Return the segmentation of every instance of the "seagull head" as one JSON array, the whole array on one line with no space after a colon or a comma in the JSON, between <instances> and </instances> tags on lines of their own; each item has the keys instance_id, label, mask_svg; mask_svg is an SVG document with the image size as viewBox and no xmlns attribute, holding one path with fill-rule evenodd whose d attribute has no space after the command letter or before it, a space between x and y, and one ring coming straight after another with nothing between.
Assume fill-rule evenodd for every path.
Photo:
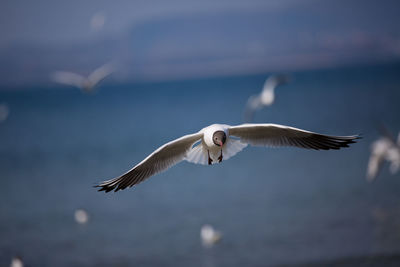
<instances>
[{"instance_id":1,"label":"seagull head","mask_svg":"<svg viewBox=\"0 0 400 267\"><path fill-rule=\"evenodd\" d=\"M226 135L224 131L216 131L215 133L214 131L213 137L213 141L215 145L222 147L225 143L226 139Z\"/></svg>"}]
</instances>

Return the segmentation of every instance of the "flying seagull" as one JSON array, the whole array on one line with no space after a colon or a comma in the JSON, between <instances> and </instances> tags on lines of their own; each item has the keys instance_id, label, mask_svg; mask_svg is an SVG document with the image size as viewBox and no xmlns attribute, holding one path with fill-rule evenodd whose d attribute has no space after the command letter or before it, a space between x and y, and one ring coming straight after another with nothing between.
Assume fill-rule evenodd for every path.
<instances>
[{"instance_id":1,"label":"flying seagull","mask_svg":"<svg viewBox=\"0 0 400 267\"><path fill-rule=\"evenodd\" d=\"M23 261L22 260L19 256L15 256L14 258L13 256L11 263L10 262L10 267L23 267L24 265Z\"/></svg>"},{"instance_id":2,"label":"flying seagull","mask_svg":"<svg viewBox=\"0 0 400 267\"><path fill-rule=\"evenodd\" d=\"M207 247L211 247L221 239L222 235L219 231L215 230L214 227L208 224L206 224L202 226L200 231L200 235L203 246Z\"/></svg>"},{"instance_id":3,"label":"flying seagull","mask_svg":"<svg viewBox=\"0 0 400 267\"><path fill-rule=\"evenodd\" d=\"M1 103L0 106L0 122L1 122L5 121L8 117L10 112L10 110L7 104L5 103Z\"/></svg>"},{"instance_id":4,"label":"flying seagull","mask_svg":"<svg viewBox=\"0 0 400 267\"><path fill-rule=\"evenodd\" d=\"M52 79L56 82L67 85L74 86L79 88L83 91L87 93L93 92L98 83L114 72L114 67L111 63L107 63L96 69L86 77L79 74L74 73L65 71L57 71L52 74Z\"/></svg>"},{"instance_id":5,"label":"flying seagull","mask_svg":"<svg viewBox=\"0 0 400 267\"><path fill-rule=\"evenodd\" d=\"M400 168L400 132L396 141L390 133L385 131L384 135L377 140L372 143L371 148L371 153L367 169L367 181L373 181L377 176L385 161L390 162L390 173L395 174Z\"/></svg>"},{"instance_id":6,"label":"flying seagull","mask_svg":"<svg viewBox=\"0 0 400 267\"><path fill-rule=\"evenodd\" d=\"M263 89L258 95L253 95L248 98L244 113L244 118L245 122L250 122L253 120L254 114L256 111L273 104L275 97L275 88L288 82L289 82L289 77L285 75L273 75L266 79L264 84Z\"/></svg>"},{"instance_id":7,"label":"flying seagull","mask_svg":"<svg viewBox=\"0 0 400 267\"><path fill-rule=\"evenodd\" d=\"M83 209L77 209L76 211L75 209L74 215L75 221L79 224L86 224L89 220L89 215L87 211Z\"/></svg>"},{"instance_id":8,"label":"flying seagull","mask_svg":"<svg viewBox=\"0 0 400 267\"><path fill-rule=\"evenodd\" d=\"M99 191L103 191L108 192L113 190L117 191L136 185L155 174L165 170L183 160L197 164L209 165L226 160L238 153L249 144L255 146L270 146L274 147L285 146L294 146L302 148L320 150L339 149L355 142L358 136L334 136L324 135L291 127L275 124L244 124L236 126L232 126L223 124L214 124L204 128L197 133L186 135L163 145L153 152L146 158L123 175L100 183L95 187L100 187Z\"/></svg>"}]
</instances>

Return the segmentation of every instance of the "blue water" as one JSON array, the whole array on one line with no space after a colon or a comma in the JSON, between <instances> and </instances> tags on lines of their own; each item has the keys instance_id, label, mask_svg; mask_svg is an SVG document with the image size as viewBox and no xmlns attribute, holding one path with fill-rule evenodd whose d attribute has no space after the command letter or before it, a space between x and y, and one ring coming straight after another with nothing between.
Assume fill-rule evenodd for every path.
<instances>
[{"instance_id":1,"label":"blue water","mask_svg":"<svg viewBox=\"0 0 400 267\"><path fill-rule=\"evenodd\" d=\"M98 182L121 174L140 161L159 146L182 135L195 132L211 123L241 124L244 105L249 95L258 93L267 75L242 76L175 82L104 86L94 95L86 95L72 88L26 88L16 91L0 90L0 102L6 102L10 109L9 119L0 124L0 266L7 266L14 255L20 255L28 266L268 266L335 260L341 258L400 253L400 174L391 175L386 167L374 183L366 183L365 176L371 142L379 136L375 125L381 120L396 134L400 129L400 65L390 65L292 73L292 83L279 88L274 105L257 113L255 121L279 123L323 133L339 135L362 134L363 139L349 149L337 151L311 151L294 148L249 148L225 162L210 167L183 162L133 188L115 193L97 192L93 186ZM207 222L224 233L221 242L210 248L203 248L199 238L200 227ZM87 225L76 225L73 215L76 208L86 208L91 218Z\"/></svg>"}]
</instances>

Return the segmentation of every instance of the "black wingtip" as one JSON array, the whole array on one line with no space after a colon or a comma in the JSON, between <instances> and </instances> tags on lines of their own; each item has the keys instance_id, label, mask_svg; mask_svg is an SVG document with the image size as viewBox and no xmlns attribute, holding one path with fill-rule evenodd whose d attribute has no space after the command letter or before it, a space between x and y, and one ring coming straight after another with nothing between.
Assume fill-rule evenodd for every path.
<instances>
[{"instance_id":1,"label":"black wingtip","mask_svg":"<svg viewBox=\"0 0 400 267\"><path fill-rule=\"evenodd\" d=\"M330 140L329 141L330 143L327 149L333 149L338 150L342 148L346 148L350 147L351 144L357 143L358 140L363 138L361 134L358 135L346 136L340 136L334 137Z\"/></svg>"},{"instance_id":2,"label":"black wingtip","mask_svg":"<svg viewBox=\"0 0 400 267\"><path fill-rule=\"evenodd\" d=\"M348 146L345 147L350 147L347 145L352 144L359 142L357 141L363 138L362 135L363 134L357 134L359 135L355 135L351 138L353 139L350 139L346 142L344 143Z\"/></svg>"},{"instance_id":3,"label":"black wingtip","mask_svg":"<svg viewBox=\"0 0 400 267\"><path fill-rule=\"evenodd\" d=\"M355 135L353 139L349 142L347 143L350 144L356 143L360 140L364 138L363 137L362 134L357 134L359 135Z\"/></svg>"},{"instance_id":4,"label":"black wingtip","mask_svg":"<svg viewBox=\"0 0 400 267\"><path fill-rule=\"evenodd\" d=\"M358 135L356 136L352 139L347 142L347 144L351 144L355 143L359 142L357 141L361 139L364 138Z\"/></svg>"},{"instance_id":5,"label":"black wingtip","mask_svg":"<svg viewBox=\"0 0 400 267\"><path fill-rule=\"evenodd\" d=\"M113 190L116 187L112 187L111 185L111 187L107 185L95 185L92 187L97 188L101 188L97 190L98 192L105 191L103 192L107 193ZM117 191L116 189L115 193Z\"/></svg>"},{"instance_id":6,"label":"black wingtip","mask_svg":"<svg viewBox=\"0 0 400 267\"><path fill-rule=\"evenodd\" d=\"M103 191L106 193L111 192L111 191L118 192L119 190L123 190L127 187L123 187L119 184L115 184L111 185L106 183L104 184L105 183L101 184L95 185L92 187L97 188L101 188L97 190L100 192Z\"/></svg>"}]
</instances>

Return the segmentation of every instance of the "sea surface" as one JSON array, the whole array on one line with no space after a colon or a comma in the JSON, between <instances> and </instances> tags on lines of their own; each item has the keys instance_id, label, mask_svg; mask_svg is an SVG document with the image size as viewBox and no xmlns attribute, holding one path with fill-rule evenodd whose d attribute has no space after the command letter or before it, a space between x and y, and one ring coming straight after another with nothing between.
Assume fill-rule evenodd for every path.
<instances>
[{"instance_id":1,"label":"sea surface","mask_svg":"<svg viewBox=\"0 0 400 267\"><path fill-rule=\"evenodd\" d=\"M135 187L116 193L98 192L93 186L99 182L122 174L163 144L185 134L193 133L212 123L241 124L243 116L243 109L248 97L259 92L268 74L213 78L199 80L111 85L101 85L96 94L84 94L74 88L21 88L17 90L0 90L0 103L7 103L10 113L6 121L0 123L0 266L8 266L14 255L19 255L27 266L294 266L378 266L385 262L385 266L400 264L400 173L392 175L386 165L374 182L368 183L365 177L371 143L380 136L376 126L383 122L396 136L400 129L400 63L291 73L291 82L277 89L275 102L271 107L258 111L254 122L272 122L333 135L362 134L362 139L347 149L336 151L314 151L295 148L270 148L250 147L228 160L210 167L183 162ZM210 248L203 247L200 241L200 227L209 223L223 233L221 241ZM74 219L75 209L85 209L90 217L86 225L78 225Z\"/></svg>"}]
</instances>

